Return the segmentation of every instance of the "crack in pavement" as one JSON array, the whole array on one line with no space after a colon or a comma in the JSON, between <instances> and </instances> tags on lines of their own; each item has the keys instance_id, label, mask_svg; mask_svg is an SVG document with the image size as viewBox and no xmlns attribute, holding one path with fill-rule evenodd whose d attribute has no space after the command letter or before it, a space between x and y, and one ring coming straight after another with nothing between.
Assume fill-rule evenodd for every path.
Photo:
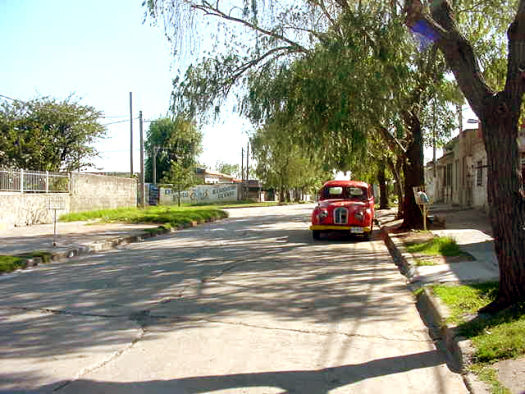
<instances>
[{"instance_id":1,"label":"crack in pavement","mask_svg":"<svg viewBox=\"0 0 525 394\"><path fill-rule=\"evenodd\" d=\"M378 339L389 341L414 342L419 343L433 343L432 339L418 339L400 338L396 338L379 335L368 335L353 333L351 334L339 331L328 331L314 330L298 329L257 325L240 322L230 322L208 319L195 319L195 321L201 321L211 323L236 326L241 326L260 329L292 332L324 336L339 335L339 336ZM188 321L193 321L192 319L188 319Z\"/></svg>"},{"instance_id":2,"label":"crack in pavement","mask_svg":"<svg viewBox=\"0 0 525 394\"><path fill-rule=\"evenodd\" d=\"M109 363L115 360L134 347L139 341L143 339L147 332L147 330L141 325L139 335L135 338L134 338L128 346L115 352L111 355L105 360L94 365L83 369L72 379L64 382L58 386L53 389L53 392L57 392L65 388L76 381L80 379L86 375L99 369L103 367Z\"/></svg>"},{"instance_id":3,"label":"crack in pavement","mask_svg":"<svg viewBox=\"0 0 525 394\"><path fill-rule=\"evenodd\" d=\"M119 318L126 317L126 315L122 315L102 314L83 312L77 311L61 310L48 308L40 308L20 307L16 307L13 306L9 307L4 307L0 309L30 312L38 312L42 313L62 315L81 316L91 317L106 318Z\"/></svg>"}]
</instances>

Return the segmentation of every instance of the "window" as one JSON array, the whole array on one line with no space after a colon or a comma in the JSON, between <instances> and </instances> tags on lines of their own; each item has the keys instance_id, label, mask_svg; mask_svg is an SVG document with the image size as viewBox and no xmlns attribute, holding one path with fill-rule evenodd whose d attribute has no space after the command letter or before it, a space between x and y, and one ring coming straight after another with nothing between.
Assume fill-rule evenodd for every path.
<instances>
[{"instance_id":1,"label":"window","mask_svg":"<svg viewBox=\"0 0 525 394\"><path fill-rule=\"evenodd\" d=\"M343 188L341 187L329 187L322 190L322 198L325 199L343 198Z\"/></svg>"},{"instance_id":2,"label":"window","mask_svg":"<svg viewBox=\"0 0 525 394\"><path fill-rule=\"evenodd\" d=\"M477 161L476 172L476 185L478 186L482 186L483 184L483 168L482 161Z\"/></svg>"}]
</instances>

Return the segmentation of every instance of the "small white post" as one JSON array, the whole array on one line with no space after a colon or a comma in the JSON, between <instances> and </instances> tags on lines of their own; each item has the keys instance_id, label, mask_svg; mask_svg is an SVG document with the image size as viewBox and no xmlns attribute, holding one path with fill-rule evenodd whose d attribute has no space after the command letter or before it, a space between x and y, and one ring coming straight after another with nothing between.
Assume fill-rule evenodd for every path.
<instances>
[{"instance_id":1,"label":"small white post","mask_svg":"<svg viewBox=\"0 0 525 394\"><path fill-rule=\"evenodd\" d=\"M54 233L52 246L55 247L56 247L57 243L56 242L57 233L56 228L56 224L57 218L56 216L57 210L55 207L54 212Z\"/></svg>"},{"instance_id":2,"label":"small white post","mask_svg":"<svg viewBox=\"0 0 525 394\"><path fill-rule=\"evenodd\" d=\"M20 191L23 195L24 191L24 171L22 168L20 171Z\"/></svg>"},{"instance_id":3,"label":"small white post","mask_svg":"<svg viewBox=\"0 0 525 394\"><path fill-rule=\"evenodd\" d=\"M46 171L46 181L45 192L48 193L49 193L49 171Z\"/></svg>"}]
</instances>

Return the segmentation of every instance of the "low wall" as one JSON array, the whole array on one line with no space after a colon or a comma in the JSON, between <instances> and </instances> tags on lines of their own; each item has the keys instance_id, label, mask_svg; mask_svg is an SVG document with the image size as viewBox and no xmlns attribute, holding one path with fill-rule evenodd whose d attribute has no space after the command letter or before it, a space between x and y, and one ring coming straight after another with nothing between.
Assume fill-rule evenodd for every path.
<instances>
[{"instance_id":1,"label":"low wall","mask_svg":"<svg viewBox=\"0 0 525 394\"><path fill-rule=\"evenodd\" d=\"M51 206L57 206L56 201L58 199L62 201L63 210L57 210L57 216L69 212L70 200L70 195L66 193L23 193L0 193L0 230L4 230L17 226L23 226L44 223L51 223L53 220L54 211L50 208L50 201L55 202Z\"/></svg>"},{"instance_id":2,"label":"low wall","mask_svg":"<svg viewBox=\"0 0 525 394\"><path fill-rule=\"evenodd\" d=\"M22 193L4 192L0 193L0 231L17 226L22 226L45 223L51 223L53 219L53 210L49 208L52 200L52 206L60 205L63 209L57 210L57 215L72 212L135 206L137 205L137 179L77 173L71 173L70 193Z\"/></svg>"},{"instance_id":3,"label":"low wall","mask_svg":"<svg viewBox=\"0 0 525 394\"><path fill-rule=\"evenodd\" d=\"M218 184L214 185L199 185L181 192L181 203L199 203L223 201L238 201L240 194L240 185L236 184ZM178 193L169 188L160 188L159 193L159 205L173 205L178 203ZM146 201L149 201L149 186L146 189Z\"/></svg>"},{"instance_id":4,"label":"low wall","mask_svg":"<svg viewBox=\"0 0 525 394\"><path fill-rule=\"evenodd\" d=\"M137 180L134 178L126 178L111 176L97 175L77 173L72 173L70 189L71 197L71 203L70 208L71 212L76 212L100 209L110 209L124 207L137 206Z\"/></svg>"}]
</instances>

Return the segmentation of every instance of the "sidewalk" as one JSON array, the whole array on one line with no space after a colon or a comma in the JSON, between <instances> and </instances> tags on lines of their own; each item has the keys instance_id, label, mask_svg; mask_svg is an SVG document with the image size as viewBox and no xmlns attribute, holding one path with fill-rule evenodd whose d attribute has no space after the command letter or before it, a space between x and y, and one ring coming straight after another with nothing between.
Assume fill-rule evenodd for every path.
<instances>
[{"instance_id":1,"label":"sidewalk","mask_svg":"<svg viewBox=\"0 0 525 394\"><path fill-rule=\"evenodd\" d=\"M472 394L490 393L486 385L465 370L472 353L470 341L456 336L455 327L446 324L447 308L423 285L441 283L462 284L495 281L499 279L498 263L494 250L494 241L488 215L476 209L468 209L435 204L429 213L444 222L444 229L431 229L432 233L438 236L449 236L455 239L461 250L471 255L475 260L460 259L453 262L430 266L416 266L414 258L406 249L399 235L391 231L401 224L401 220L395 220L396 210L377 211L377 216L385 241L401 272L405 275L410 286L414 289L424 288L418 296L417 305L435 340L442 340L455 362L463 372L465 382ZM510 389L511 393L523 394L525 386L525 358L515 360L506 360L495 365L498 370L498 378L503 385Z\"/></svg>"},{"instance_id":2,"label":"sidewalk","mask_svg":"<svg viewBox=\"0 0 525 394\"><path fill-rule=\"evenodd\" d=\"M66 259L74 256L111 249L117 245L139 241L153 236L147 229L155 229L159 225L139 224L135 225L118 223L97 224L88 222L58 222L56 226L56 238L54 236L54 224L43 224L24 227L16 227L8 230L0 231L0 255L18 255L36 252L49 252L53 261ZM37 258L28 260L29 265L36 265L42 260ZM53 245L56 240L56 246Z\"/></svg>"},{"instance_id":3,"label":"sidewalk","mask_svg":"<svg viewBox=\"0 0 525 394\"><path fill-rule=\"evenodd\" d=\"M462 250L472 256L473 260L467 259L448 264L441 264L433 266L416 266L410 254L404 252L403 242L394 234L389 231L399 225L401 221L395 221L392 212L379 212L378 217L380 224L389 234L386 241L392 252L398 253L398 261L401 265L401 270L408 278L410 282L421 285L433 283L470 283L492 281L497 281L499 277L498 263L494 250L494 244L488 216L484 213L478 210L470 208L459 208L446 205L434 205L430 211L430 215L437 217L446 224L444 229L431 230L436 236L448 236L454 238Z\"/></svg>"}]
</instances>

